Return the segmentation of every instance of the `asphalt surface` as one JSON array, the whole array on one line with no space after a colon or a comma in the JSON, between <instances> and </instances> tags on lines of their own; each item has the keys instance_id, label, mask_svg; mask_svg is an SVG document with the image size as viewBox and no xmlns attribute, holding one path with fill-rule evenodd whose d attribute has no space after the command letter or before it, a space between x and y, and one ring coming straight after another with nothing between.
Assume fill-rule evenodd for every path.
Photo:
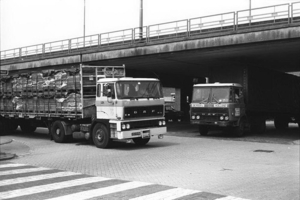
<instances>
[{"instance_id":1,"label":"asphalt surface","mask_svg":"<svg viewBox=\"0 0 300 200\"><path fill-rule=\"evenodd\" d=\"M20 175L5 175L1 176L1 172L8 173L17 169L30 168L47 168L47 170L77 173L80 174L67 178L50 179L16 184L0 185L0 196L15 194L17 190L26 191L38 186L44 185L47 187L37 187L37 193L13 197L17 199L42 199L66 196L77 192L94 190L104 192L100 199L130 199L148 195L152 199L163 199L153 197L153 194L166 195L170 193L175 197L177 193L187 194L176 199L236 199L240 198L247 199L300 199L299 192L299 154L299 130L297 126L292 126L284 132L278 131L273 128L272 124L268 123L267 132L262 135L253 133L241 138L219 132L214 132L204 138L197 133L197 127L184 123L169 123L167 135L161 140L153 138L146 147L137 147L132 143L117 142L112 149L99 149L83 140L74 140L62 145L50 141L44 129L39 129L33 134L24 134L19 131L0 137L2 142L11 140L12 142L0 145L1 152L18 155L14 159L0 161L0 180L11 180L25 176L38 176L39 172L24 173ZM110 178L106 182L69 187L65 189L55 189L54 185L58 182L73 181L74 176L89 178L94 177ZM108 184L112 191L117 191L114 187L124 183L128 185L137 184L135 189L130 189L106 194L109 190ZM12 167L3 167L9 163L16 164L23 164L26 166ZM55 196L48 195L55 190ZM97 199L101 197L91 197Z\"/></svg>"}]
</instances>

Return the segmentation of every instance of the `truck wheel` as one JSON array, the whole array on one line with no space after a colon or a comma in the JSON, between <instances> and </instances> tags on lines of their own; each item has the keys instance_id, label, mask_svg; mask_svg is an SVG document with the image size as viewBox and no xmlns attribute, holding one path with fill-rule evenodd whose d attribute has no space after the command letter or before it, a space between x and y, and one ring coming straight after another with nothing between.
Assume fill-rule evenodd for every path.
<instances>
[{"instance_id":1,"label":"truck wheel","mask_svg":"<svg viewBox=\"0 0 300 200\"><path fill-rule=\"evenodd\" d=\"M240 137L243 136L244 136L246 128L246 121L245 119L241 119L238 126L235 128L235 132L236 136Z\"/></svg>"},{"instance_id":2,"label":"truck wheel","mask_svg":"<svg viewBox=\"0 0 300 200\"><path fill-rule=\"evenodd\" d=\"M110 147L110 146L112 142L110 138L109 132L108 131L106 127L102 124L98 123L98 125L97 123L93 129L92 138L94 143L97 148L106 148Z\"/></svg>"},{"instance_id":3,"label":"truck wheel","mask_svg":"<svg viewBox=\"0 0 300 200\"><path fill-rule=\"evenodd\" d=\"M32 133L36 130L36 126L31 125L30 122L26 122L28 123L22 123L21 122L20 127L22 131L23 132L28 133Z\"/></svg>"},{"instance_id":4,"label":"truck wheel","mask_svg":"<svg viewBox=\"0 0 300 200\"><path fill-rule=\"evenodd\" d=\"M282 118L275 118L274 123L276 129L280 130L287 129L288 127L288 121Z\"/></svg>"},{"instance_id":5,"label":"truck wheel","mask_svg":"<svg viewBox=\"0 0 300 200\"><path fill-rule=\"evenodd\" d=\"M62 143L66 141L66 138L64 126L61 121L55 121L52 125L51 129L51 133L54 141L57 143Z\"/></svg>"},{"instance_id":6,"label":"truck wheel","mask_svg":"<svg viewBox=\"0 0 300 200\"><path fill-rule=\"evenodd\" d=\"M208 132L209 131L207 126L199 126L199 131L200 135L205 136L207 136Z\"/></svg>"},{"instance_id":7,"label":"truck wheel","mask_svg":"<svg viewBox=\"0 0 300 200\"><path fill-rule=\"evenodd\" d=\"M141 138L134 138L132 139L137 146L142 146L147 144L150 140L150 138L145 139Z\"/></svg>"}]
</instances>

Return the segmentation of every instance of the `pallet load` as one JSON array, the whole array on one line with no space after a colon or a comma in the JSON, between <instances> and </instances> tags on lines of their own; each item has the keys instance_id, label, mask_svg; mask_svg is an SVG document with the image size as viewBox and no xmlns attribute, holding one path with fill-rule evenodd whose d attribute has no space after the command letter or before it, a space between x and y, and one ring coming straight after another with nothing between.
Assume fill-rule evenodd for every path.
<instances>
[{"instance_id":1,"label":"pallet load","mask_svg":"<svg viewBox=\"0 0 300 200\"><path fill-rule=\"evenodd\" d=\"M76 68L71 70L66 69L52 70L45 70L37 72L34 71L29 73L24 72L20 74L17 73L9 76L3 76L0 80L0 111L17 112L37 114L73 114L82 112L81 87L81 76L79 68Z\"/></svg>"}]
</instances>

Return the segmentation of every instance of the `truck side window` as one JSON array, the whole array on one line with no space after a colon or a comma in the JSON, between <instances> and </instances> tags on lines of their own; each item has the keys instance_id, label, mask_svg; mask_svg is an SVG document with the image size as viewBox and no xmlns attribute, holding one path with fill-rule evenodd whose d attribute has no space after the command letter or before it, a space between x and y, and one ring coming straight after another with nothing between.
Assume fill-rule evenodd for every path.
<instances>
[{"instance_id":1,"label":"truck side window","mask_svg":"<svg viewBox=\"0 0 300 200\"><path fill-rule=\"evenodd\" d=\"M240 100L240 89L239 88L235 88L234 91L234 102L239 102Z\"/></svg>"},{"instance_id":2,"label":"truck side window","mask_svg":"<svg viewBox=\"0 0 300 200\"><path fill-rule=\"evenodd\" d=\"M101 84L97 84L97 97L100 97L101 95Z\"/></svg>"},{"instance_id":3,"label":"truck side window","mask_svg":"<svg viewBox=\"0 0 300 200\"><path fill-rule=\"evenodd\" d=\"M107 96L110 91L111 95L112 99L116 99L115 98L114 83L107 83L103 85L103 96Z\"/></svg>"}]
</instances>

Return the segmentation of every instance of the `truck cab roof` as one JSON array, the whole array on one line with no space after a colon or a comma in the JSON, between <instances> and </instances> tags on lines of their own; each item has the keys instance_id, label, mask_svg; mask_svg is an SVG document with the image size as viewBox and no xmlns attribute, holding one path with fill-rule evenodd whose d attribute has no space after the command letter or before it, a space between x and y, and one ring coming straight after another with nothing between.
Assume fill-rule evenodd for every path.
<instances>
[{"instance_id":1,"label":"truck cab roof","mask_svg":"<svg viewBox=\"0 0 300 200\"><path fill-rule=\"evenodd\" d=\"M124 77L120 78L104 78L100 79L97 81L98 83L109 82L124 81L159 81L158 79L152 78L137 78L127 77Z\"/></svg>"},{"instance_id":2,"label":"truck cab roof","mask_svg":"<svg viewBox=\"0 0 300 200\"><path fill-rule=\"evenodd\" d=\"M215 82L217 83L213 83L199 84L195 84L194 87L224 87L222 86L226 87L224 86L228 87L232 86L233 87L242 87L242 85L237 83L223 83Z\"/></svg>"}]
</instances>

